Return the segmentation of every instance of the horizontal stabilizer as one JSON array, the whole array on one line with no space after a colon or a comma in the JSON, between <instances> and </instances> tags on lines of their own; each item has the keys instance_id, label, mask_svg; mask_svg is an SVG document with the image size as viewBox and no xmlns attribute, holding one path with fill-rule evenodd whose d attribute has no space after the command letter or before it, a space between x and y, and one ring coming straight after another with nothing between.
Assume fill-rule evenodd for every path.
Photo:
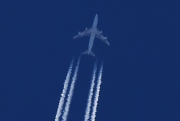
<instances>
[{"instance_id":1,"label":"horizontal stabilizer","mask_svg":"<svg viewBox=\"0 0 180 121\"><path fill-rule=\"evenodd\" d=\"M85 51L81 54L85 55L84 54L93 56L94 58L95 56L95 55L92 51L89 53L88 54L88 50Z\"/></svg>"},{"instance_id":2,"label":"horizontal stabilizer","mask_svg":"<svg viewBox=\"0 0 180 121\"><path fill-rule=\"evenodd\" d=\"M88 50L85 51L81 53L84 55L85 54L89 55L88 54Z\"/></svg>"},{"instance_id":3,"label":"horizontal stabilizer","mask_svg":"<svg viewBox=\"0 0 180 121\"><path fill-rule=\"evenodd\" d=\"M95 57L95 55L91 50L90 55L94 57Z\"/></svg>"}]
</instances>

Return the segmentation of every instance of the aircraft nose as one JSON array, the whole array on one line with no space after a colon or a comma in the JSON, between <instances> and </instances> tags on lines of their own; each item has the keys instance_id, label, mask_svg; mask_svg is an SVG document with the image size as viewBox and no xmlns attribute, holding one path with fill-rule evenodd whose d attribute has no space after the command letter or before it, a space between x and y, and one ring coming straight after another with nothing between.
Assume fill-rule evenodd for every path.
<instances>
[{"instance_id":1,"label":"aircraft nose","mask_svg":"<svg viewBox=\"0 0 180 121\"><path fill-rule=\"evenodd\" d=\"M95 17L96 21L98 18L98 14L96 14Z\"/></svg>"}]
</instances>

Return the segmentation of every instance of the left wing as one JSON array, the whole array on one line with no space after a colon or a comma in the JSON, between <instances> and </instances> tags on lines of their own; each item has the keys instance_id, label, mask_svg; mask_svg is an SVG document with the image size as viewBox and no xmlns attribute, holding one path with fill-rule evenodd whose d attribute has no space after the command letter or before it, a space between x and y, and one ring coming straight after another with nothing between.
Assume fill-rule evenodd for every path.
<instances>
[{"instance_id":1,"label":"left wing","mask_svg":"<svg viewBox=\"0 0 180 121\"><path fill-rule=\"evenodd\" d=\"M90 36L91 30L91 28L89 29L86 28L85 31L81 32L79 32L78 35L76 35L72 38L75 39L86 36Z\"/></svg>"},{"instance_id":2,"label":"left wing","mask_svg":"<svg viewBox=\"0 0 180 121\"><path fill-rule=\"evenodd\" d=\"M102 31L96 30L96 37L103 41L103 42L109 46L110 46L110 44L107 40L107 37L105 37L102 35Z\"/></svg>"}]
</instances>

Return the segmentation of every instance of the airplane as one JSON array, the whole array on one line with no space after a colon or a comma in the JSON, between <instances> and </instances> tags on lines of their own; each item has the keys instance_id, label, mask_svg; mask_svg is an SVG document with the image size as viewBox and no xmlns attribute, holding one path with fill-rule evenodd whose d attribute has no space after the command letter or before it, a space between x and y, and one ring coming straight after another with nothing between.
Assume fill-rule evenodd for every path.
<instances>
[{"instance_id":1,"label":"airplane","mask_svg":"<svg viewBox=\"0 0 180 121\"><path fill-rule=\"evenodd\" d=\"M94 57L95 57L95 55L91 50L93 46L94 40L95 37L100 39L101 40L106 44L109 46L110 46L110 44L107 40L107 37L105 37L102 35L102 31L99 31L97 28L98 19L98 15L96 14L94 18L93 24L91 28L87 29L89 28L85 28L85 31L77 33L79 34L77 35L76 35L72 38L75 39L86 36L90 36L89 44L88 46L88 50L85 51L81 54L85 54L90 55Z\"/></svg>"}]
</instances>

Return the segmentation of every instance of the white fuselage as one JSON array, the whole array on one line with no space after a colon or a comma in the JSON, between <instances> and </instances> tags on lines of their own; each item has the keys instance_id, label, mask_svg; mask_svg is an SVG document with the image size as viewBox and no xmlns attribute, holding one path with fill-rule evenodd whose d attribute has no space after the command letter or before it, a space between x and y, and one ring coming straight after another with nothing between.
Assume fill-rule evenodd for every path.
<instances>
[{"instance_id":1,"label":"white fuselage","mask_svg":"<svg viewBox=\"0 0 180 121\"><path fill-rule=\"evenodd\" d=\"M91 50L93 46L95 36L96 32L97 25L98 21L98 15L96 14L94 19L92 28L91 31L92 29L91 33L88 47L88 56L91 52Z\"/></svg>"}]
</instances>

